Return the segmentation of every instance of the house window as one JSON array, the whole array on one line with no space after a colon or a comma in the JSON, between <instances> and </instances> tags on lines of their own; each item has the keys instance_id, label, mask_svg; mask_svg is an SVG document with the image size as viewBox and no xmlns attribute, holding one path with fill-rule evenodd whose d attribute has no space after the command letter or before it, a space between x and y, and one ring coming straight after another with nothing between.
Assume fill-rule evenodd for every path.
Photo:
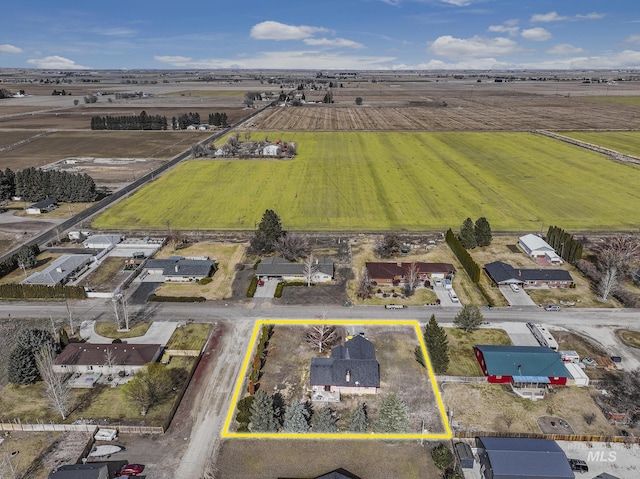
<instances>
[{"instance_id":1,"label":"house window","mask_svg":"<svg viewBox=\"0 0 640 479\"><path fill-rule=\"evenodd\" d=\"M324 391L326 392L330 392L331 390L331 386L329 385L325 385L324 387Z\"/></svg>"},{"instance_id":2,"label":"house window","mask_svg":"<svg viewBox=\"0 0 640 479\"><path fill-rule=\"evenodd\" d=\"M88 366L88 370L93 370L93 366L89 365L91 366Z\"/></svg>"},{"instance_id":3,"label":"house window","mask_svg":"<svg viewBox=\"0 0 640 479\"><path fill-rule=\"evenodd\" d=\"M502 377L501 375L498 375L494 377L499 380L503 378Z\"/></svg>"}]
</instances>

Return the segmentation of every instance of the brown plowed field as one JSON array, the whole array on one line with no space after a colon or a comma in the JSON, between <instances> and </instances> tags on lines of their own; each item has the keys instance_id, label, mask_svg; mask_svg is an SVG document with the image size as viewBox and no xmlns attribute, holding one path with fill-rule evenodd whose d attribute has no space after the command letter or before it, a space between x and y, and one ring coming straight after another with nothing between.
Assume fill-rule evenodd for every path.
<instances>
[{"instance_id":1,"label":"brown plowed field","mask_svg":"<svg viewBox=\"0 0 640 479\"><path fill-rule=\"evenodd\" d=\"M453 99L446 107L428 106L369 106L308 105L303 107L277 108L268 110L253 120L252 127L257 130L285 131L290 130L310 131L361 131L365 130L384 131L517 131L537 129L564 130L613 129L631 130L640 129L640 106L597 102L579 98L540 98L527 96L523 97Z\"/></svg>"}]
</instances>

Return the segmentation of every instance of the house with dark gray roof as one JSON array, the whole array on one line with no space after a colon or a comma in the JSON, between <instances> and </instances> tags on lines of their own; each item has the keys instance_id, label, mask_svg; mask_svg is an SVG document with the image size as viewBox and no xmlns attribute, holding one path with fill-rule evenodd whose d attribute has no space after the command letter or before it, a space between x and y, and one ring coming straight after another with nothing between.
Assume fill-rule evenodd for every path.
<instances>
[{"instance_id":1,"label":"house with dark gray roof","mask_svg":"<svg viewBox=\"0 0 640 479\"><path fill-rule=\"evenodd\" d=\"M29 206L25 210L26 214L37 215L44 213L49 212L57 208L58 206L55 200L51 198L48 198L37 202Z\"/></svg>"},{"instance_id":2,"label":"house with dark gray roof","mask_svg":"<svg viewBox=\"0 0 640 479\"><path fill-rule=\"evenodd\" d=\"M540 287L569 288L574 282L572 276L568 271L560 269L517 269L506 263L500 261L496 261L491 263L485 264L484 269L486 273L493 282L499 285L517 284L526 288Z\"/></svg>"},{"instance_id":3,"label":"house with dark gray roof","mask_svg":"<svg viewBox=\"0 0 640 479\"><path fill-rule=\"evenodd\" d=\"M456 271L455 267L451 264L447 263L409 262L366 262L365 266L372 281L379 285L396 285L405 282L405 279L412 266L415 265L418 279L421 281L428 279L443 279L452 277Z\"/></svg>"},{"instance_id":4,"label":"house with dark gray roof","mask_svg":"<svg viewBox=\"0 0 640 479\"><path fill-rule=\"evenodd\" d=\"M376 394L380 386L379 364L376 359L375 350L372 343L361 334L348 339L343 345L333 348L329 358L313 358L310 367L310 383L313 392L312 400L317 401L336 402L340 400L340 394Z\"/></svg>"},{"instance_id":5,"label":"house with dark gray roof","mask_svg":"<svg viewBox=\"0 0 640 479\"><path fill-rule=\"evenodd\" d=\"M485 479L574 479L575 477L565 453L555 441L547 439L484 437L477 437L476 441L481 470Z\"/></svg>"},{"instance_id":6,"label":"house with dark gray roof","mask_svg":"<svg viewBox=\"0 0 640 479\"><path fill-rule=\"evenodd\" d=\"M32 274L21 282L23 284L34 284L51 286L62 285L77 278L82 272L87 269L93 258L92 255L85 254L71 255L66 254L57 258L48 266L43 270Z\"/></svg>"},{"instance_id":7,"label":"house with dark gray roof","mask_svg":"<svg viewBox=\"0 0 640 479\"><path fill-rule=\"evenodd\" d=\"M207 258L186 258L179 256L173 256L167 259L150 259L146 262L143 273L143 277L149 275L157 276L161 281L168 282L193 282L208 277L214 269L215 265L215 261Z\"/></svg>"},{"instance_id":8,"label":"house with dark gray roof","mask_svg":"<svg viewBox=\"0 0 640 479\"><path fill-rule=\"evenodd\" d=\"M258 265L256 269L256 276L261 279L276 279L286 281L306 281L305 264L292 262L280 257L275 256L263 259ZM330 282L334 276L334 263L326 258L317 258L314 263L311 278L311 283L323 283Z\"/></svg>"},{"instance_id":9,"label":"house with dark gray roof","mask_svg":"<svg viewBox=\"0 0 640 479\"><path fill-rule=\"evenodd\" d=\"M101 462L103 463L97 463L75 464L58 466L49 473L48 479L108 479L112 476L109 471L109 467L107 463Z\"/></svg>"}]
</instances>

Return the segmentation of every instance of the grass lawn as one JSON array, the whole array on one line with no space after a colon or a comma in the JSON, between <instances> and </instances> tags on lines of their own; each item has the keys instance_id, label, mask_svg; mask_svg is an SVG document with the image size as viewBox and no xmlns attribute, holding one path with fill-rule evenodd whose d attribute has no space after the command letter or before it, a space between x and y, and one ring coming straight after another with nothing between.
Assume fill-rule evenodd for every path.
<instances>
[{"instance_id":1,"label":"grass lawn","mask_svg":"<svg viewBox=\"0 0 640 479\"><path fill-rule=\"evenodd\" d=\"M23 421L33 423L39 420L47 422L51 421L56 422L62 422L60 414L50 407L49 403L46 397L45 386L43 382L34 383L36 384L24 386L9 384L3 388L0 397L0 420L10 422L15 418L19 418ZM74 390L72 403L77 400L85 391Z\"/></svg>"},{"instance_id":2,"label":"grass lawn","mask_svg":"<svg viewBox=\"0 0 640 479\"><path fill-rule=\"evenodd\" d=\"M56 432L41 432L43 433L14 431L6 433L1 448L2 459L0 459L0 477L15 477L9 471L9 462L16 473L16 477L27 477L30 479L46 479L51 471L50 468L43 467L41 463L37 467L31 468L35 459L43 455L48 449L54 445L62 433ZM18 455L11 457L8 453L14 451L19 451Z\"/></svg>"},{"instance_id":3,"label":"grass lawn","mask_svg":"<svg viewBox=\"0 0 640 479\"><path fill-rule=\"evenodd\" d=\"M626 154L634 156L640 156L640 132L626 132L617 131L613 132L561 132L562 135L582 141L600 146Z\"/></svg>"},{"instance_id":4,"label":"grass lawn","mask_svg":"<svg viewBox=\"0 0 640 479\"><path fill-rule=\"evenodd\" d=\"M160 296L202 296L209 300L221 300L232 296L232 286L235 275L235 265L244 261L246 244L213 242L201 242L190 244L185 248L174 250L169 246L164 247L156 256L156 258L167 258L172 255L191 256L206 256L216 260L218 268L213 275L211 284L201 285L192 283L182 284L162 284L154 293Z\"/></svg>"},{"instance_id":5,"label":"grass lawn","mask_svg":"<svg viewBox=\"0 0 640 479\"><path fill-rule=\"evenodd\" d=\"M212 328L212 324L206 323L191 323L177 328L169 340L165 349L184 350L201 350L210 334Z\"/></svg>"},{"instance_id":6,"label":"grass lawn","mask_svg":"<svg viewBox=\"0 0 640 479\"><path fill-rule=\"evenodd\" d=\"M369 479L386 479L390 478L417 479L441 477L442 473L433 464L428 440L422 447L420 441L328 440L275 440L227 439L222 442L216 465L219 479L260 479L280 477L302 478L317 477L339 468L344 468L358 477Z\"/></svg>"},{"instance_id":7,"label":"grass lawn","mask_svg":"<svg viewBox=\"0 0 640 479\"><path fill-rule=\"evenodd\" d=\"M104 291L109 292L114 290L131 272L122 272L126 261L125 258L111 256L104 259L102 263L82 280L78 285L90 287L98 291Z\"/></svg>"},{"instance_id":8,"label":"grass lawn","mask_svg":"<svg viewBox=\"0 0 640 479\"><path fill-rule=\"evenodd\" d=\"M445 375L460 376L483 376L482 371L474 354L473 346L478 344L489 345L513 345L508 335L504 330L483 328L467 333L460 329L456 328L445 328L449 342L449 349L450 363Z\"/></svg>"},{"instance_id":9,"label":"grass lawn","mask_svg":"<svg viewBox=\"0 0 640 479\"><path fill-rule=\"evenodd\" d=\"M617 330L616 334L623 342L629 346L636 348L640 348L640 332L631 330Z\"/></svg>"},{"instance_id":10,"label":"grass lawn","mask_svg":"<svg viewBox=\"0 0 640 479\"><path fill-rule=\"evenodd\" d=\"M556 140L527 133L492 133L304 132L268 133L298 144L298 156L292 160L199 160L184 162L98 217L93 224L96 228L164 229L169 221L172 228L187 230L253 230L266 209L271 208L280 214L284 227L291 230L439 230L458 225L466 217L486 216L495 231L537 231L541 225L558 224L569 230L635 229L640 219L639 199L640 167L610 161L605 156Z\"/></svg>"},{"instance_id":11,"label":"grass lawn","mask_svg":"<svg viewBox=\"0 0 640 479\"><path fill-rule=\"evenodd\" d=\"M509 386L488 383L468 385L456 383L449 383L444 386L443 398L445 407L454 411L454 421L458 421L466 430L472 428L476 431L520 432L541 432L536 419L542 416L553 415L567 420L577 434L614 435L616 430L606 419L592 398L590 388L566 387L555 388L556 394L549 395L543 400L533 401L521 398L511 391ZM595 414L595 421L590 425L584 420L584 414Z\"/></svg>"},{"instance_id":12,"label":"grass lawn","mask_svg":"<svg viewBox=\"0 0 640 479\"><path fill-rule=\"evenodd\" d=\"M94 329L96 333L102 336L113 339L120 338L120 339L129 338L133 338L143 336L152 324L149 322L144 322L135 324L130 327L130 331L125 331L119 332L114 322L104 321L96 321Z\"/></svg>"}]
</instances>

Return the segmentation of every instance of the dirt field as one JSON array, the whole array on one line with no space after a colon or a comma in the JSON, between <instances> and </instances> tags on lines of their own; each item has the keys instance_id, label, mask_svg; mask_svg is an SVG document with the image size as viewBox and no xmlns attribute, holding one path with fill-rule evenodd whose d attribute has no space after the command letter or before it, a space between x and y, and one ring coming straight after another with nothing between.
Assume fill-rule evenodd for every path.
<instances>
[{"instance_id":1,"label":"dirt field","mask_svg":"<svg viewBox=\"0 0 640 479\"><path fill-rule=\"evenodd\" d=\"M364 331L375 346L377 359L380 365L380 394L373 396L363 396L359 399L365 402L371 422L375 420L379 402L388 392L393 392L404 400L409 410L409 432L419 433L422 419L429 433L437 434L443 432L443 425L426 369L422 368L415 359L414 350L418 342L413 328L405 326L348 326L339 328L342 340L349 334L355 334ZM260 388L271 393L277 391L282 395L286 403L309 399L309 369L311 358L330 354L330 350L320 355L315 348L306 343L305 339L306 330L305 326L285 326L279 325L274 328L274 332L269 344L269 351L260 381ZM340 419L337 424L341 430L346 430L349 412L354 408L358 401L356 396L344 395L340 403L332 403L328 405L336 410Z\"/></svg>"},{"instance_id":2,"label":"dirt field","mask_svg":"<svg viewBox=\"0 0 640 479\"><path fill-rule=\"evenodd\" d=\"M448 411L454 410L453 428L458 427L480 431L529 432L541 432L538 425L538 417L552 414L567 421L577 434L615 435L615 428L609 424L591 396L592 388L564 387L555 388L556 393L547 396L544 400L532 401L518 397L508 386L486 383L471 385L449 383L444 386L443 401ZM595 413L595 419L591 425L587 424L584 414Z\"/></svg>"},{"instance_id":3,"label":"dirt field","mask_svg":"<svg viewBox=\"0 0 640 479\"><path fill-rule=\"evenodd\" d=\"M342 467L358 477L369 479L386 479L390 478L417 479L440 477L438 470L432 463L430 452L433 442L425 441L422 447L418 441L392 442L388 441L290 440L240 440L235 439L223 441L216 467L219 479L274 479L283 477L302 478L320 476Z\"/></svg>"}]
</instances>

